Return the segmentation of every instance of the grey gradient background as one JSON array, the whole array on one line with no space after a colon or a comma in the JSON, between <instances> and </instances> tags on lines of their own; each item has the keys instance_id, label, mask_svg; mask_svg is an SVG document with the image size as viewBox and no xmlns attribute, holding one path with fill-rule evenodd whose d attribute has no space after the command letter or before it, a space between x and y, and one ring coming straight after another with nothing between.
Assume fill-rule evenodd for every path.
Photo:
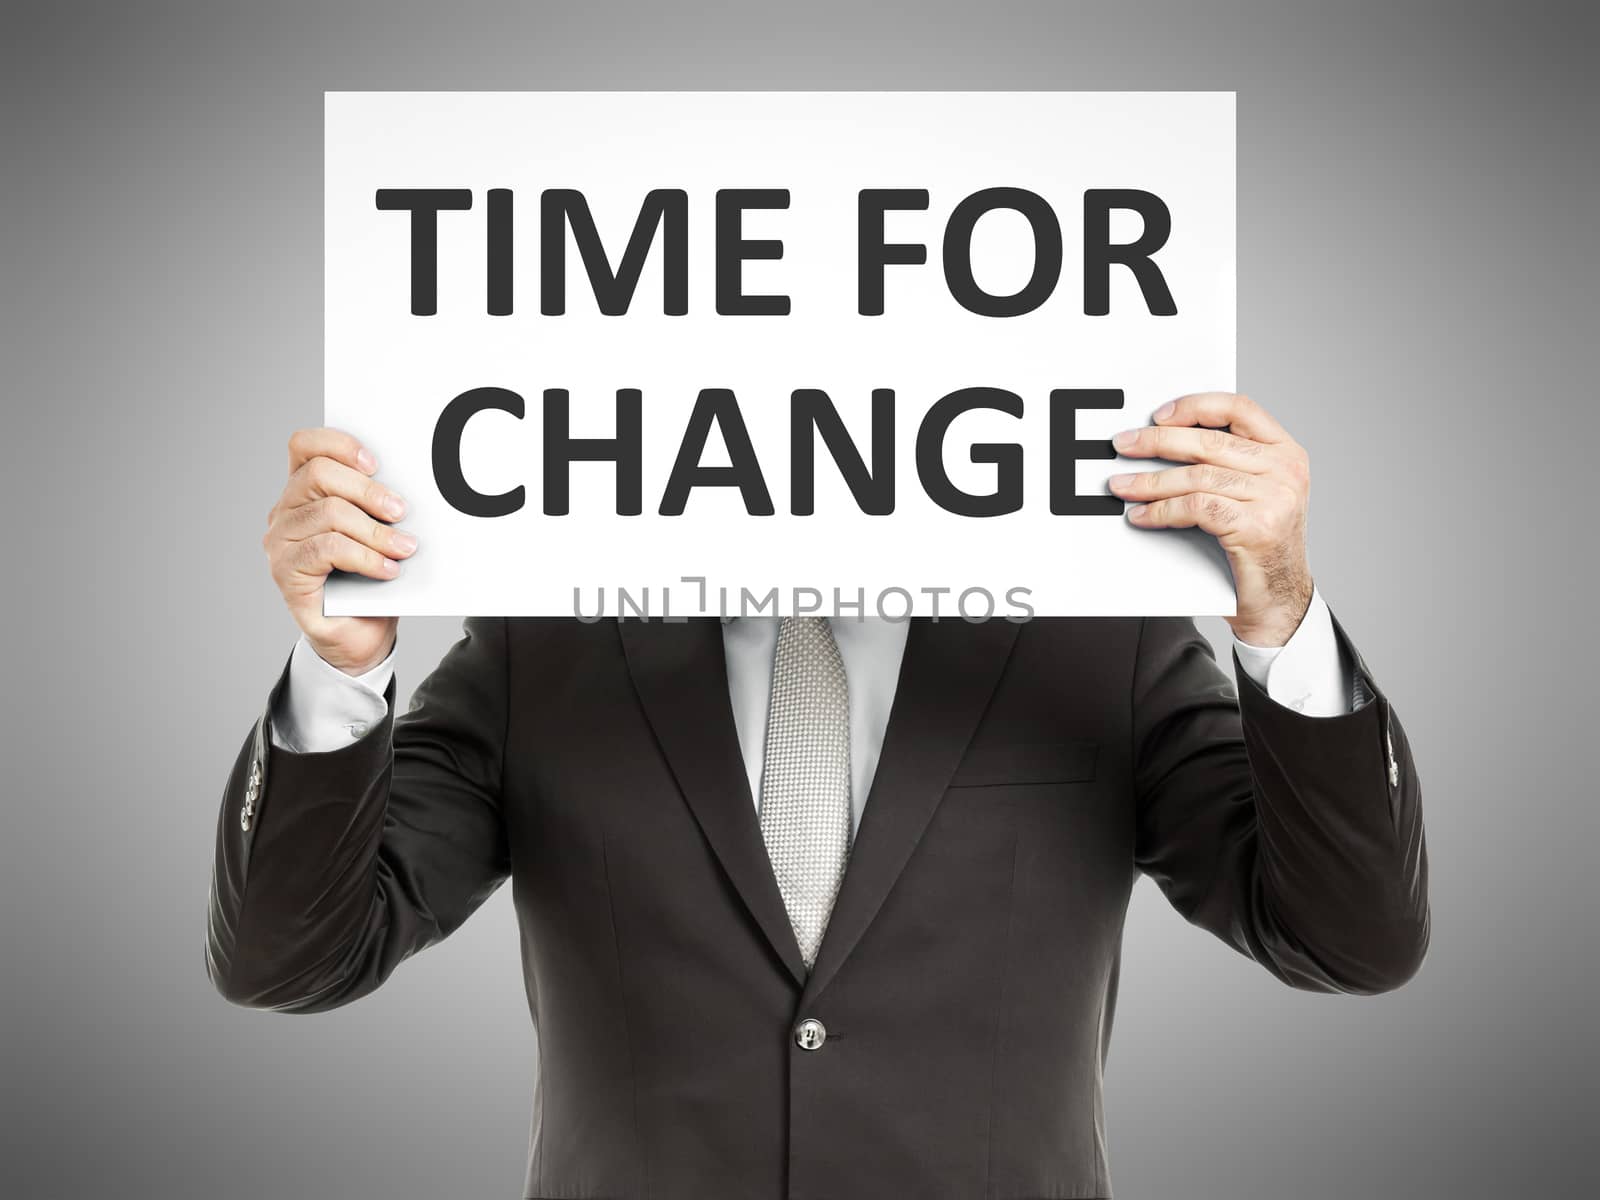
<instances>
[{"instance_id":1,"label":"grey gradient background","mask_svg":"<svg viewBox=\"0 0 1600 1200\"><path fill-rule=\"evenodd\" d=\"M1108 1086L1109 1130L1120 1198L1575 1196L1599 1194L1593 1142L1596 1090L1593 510L1595 282L1595 20L1578 4L1168 4L1078 5L293 4L6 4L3 20L5 519L4 1103L0 1190L6 1197L512 1197L521 1179L536 1048L524 1009L508 892L368 1000L333 1015L296 1019L230 1009L203 978L202 937L215 809L228 765L293 641L256 540L280 481L286 433L319 420L321 364L321 94L325 88L1227 88L1239 91L1240 377L1313 451L1312 562L1322 587L1406 719L1425 781L1435 924L1433 954L1410 987L1375 1000L1298 995L1176 918L1148 882L1136 889ZM407 693L458 631L453 620L406 621L399 658Z\"/></svg>"}]
</instances>

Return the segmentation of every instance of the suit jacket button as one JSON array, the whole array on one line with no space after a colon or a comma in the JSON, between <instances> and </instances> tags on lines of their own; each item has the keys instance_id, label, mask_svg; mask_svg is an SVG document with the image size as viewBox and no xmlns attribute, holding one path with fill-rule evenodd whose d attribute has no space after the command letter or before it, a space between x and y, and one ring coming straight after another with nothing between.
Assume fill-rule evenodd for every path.
<instances>
[{"instance_id":1,"label":"suit jacket button","mask_svg":"<svg viewBox=\"0 0 1600 1200\"><path fill-rule=\"evenodd\" d=\"M812 1051L820 1049L826 1040L827 1032L822 1022L813 1018L804 1020L795 1027L794 1036L796 1044L803 1050Z\"/></svg>"}]
</instances>

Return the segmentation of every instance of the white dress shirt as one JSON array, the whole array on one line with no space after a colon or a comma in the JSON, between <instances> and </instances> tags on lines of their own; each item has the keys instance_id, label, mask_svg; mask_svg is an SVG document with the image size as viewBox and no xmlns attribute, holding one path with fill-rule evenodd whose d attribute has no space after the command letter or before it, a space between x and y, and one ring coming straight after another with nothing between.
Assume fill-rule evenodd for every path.
<instances>
[{"instance_id":1,"label":"white dress shirt","mask_svg":"<svg viewBox=\"0 0 1600 1200\"><path fill-rule=\"evenodd\" d=\"M864 803L876 770L909 629L909 622L867 618L828 618L844 665L849 692L851 765L851 809L852 835L859 827ZM771 677L780 619L776 617L733 618L724 623L724 648L734 719L752 797L759 803Z\"/></svg>"},{"instance_id":2,"label":"white dress shirt","mask_svg":"<svg viewBox=\"0 0 1600 1200\"><path fill-rule=\"evenodd\" d=\"M393 675L393 655L364 675L352 677L323 661L302 635L291 656L288 684L269 721L273 745L299 753L340 750L366 734L388 712L384 696ZM877 765L898 679L909 623L872 618L829 618L846 672L850 703L852 829L857 828ZM1317 591L1299 627L1283 647L1255 647L1234 639L1233 647L1242 668L1275 701L1311 717L1347 714L1354 705L1352 671L1339 647L1329 610ZM723 637L731 704L751 794L759 807L767 710L779 617L740 617L723 622Z\"/></svg>"}]
</instances>

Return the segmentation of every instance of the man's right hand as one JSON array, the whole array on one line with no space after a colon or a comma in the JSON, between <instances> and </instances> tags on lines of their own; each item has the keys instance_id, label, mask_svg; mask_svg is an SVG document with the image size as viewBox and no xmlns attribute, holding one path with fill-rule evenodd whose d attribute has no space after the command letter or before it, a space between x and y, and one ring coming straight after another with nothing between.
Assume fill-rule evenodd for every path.
<instances>
[{"instance_id":1,"label":"man's right hand","mask_svg":"<svg viewBox=\"0 0 1600 1200\"><path fill-rule=\"evenodd\" d=\"M330 427L295 431L289 441L289 478L281 496L269 513L263 544L269 556L273 576L294 619L320 657L349 675L362 675L384 661L394 646L398 617L325 617L322 612L324 581L334 568L378 579L392 579L400 572L399 561L415 553L416 538L387 524L405 515L405 501L373 478L378 464L355 437Z\"/></svg>"}]
</instances>

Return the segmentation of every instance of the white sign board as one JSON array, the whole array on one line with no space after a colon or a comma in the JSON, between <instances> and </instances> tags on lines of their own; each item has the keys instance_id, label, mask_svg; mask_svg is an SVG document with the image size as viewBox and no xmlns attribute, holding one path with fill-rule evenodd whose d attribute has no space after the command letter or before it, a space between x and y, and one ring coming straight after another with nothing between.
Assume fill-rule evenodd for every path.
<instances>
[{"instance_id":1,"label":"white sign board","mask_svg":"<svg viewBox=\"0 0 1600 1200\"><path fill-rule=\"evenodd\" d=\"M380 477L405 497L420 547L395 580L331 579L328 614L696 615L743 611L994 616L1233 613L1228 569L1205 534L1132 528L1104 487L1110 473L1163 465L1110 459L1109 438L1184 392L1235 389L1235 145L1233 93L329 93L326 98L326 423L356 433L380 460Z\"/></svg>"}]
</instances>

